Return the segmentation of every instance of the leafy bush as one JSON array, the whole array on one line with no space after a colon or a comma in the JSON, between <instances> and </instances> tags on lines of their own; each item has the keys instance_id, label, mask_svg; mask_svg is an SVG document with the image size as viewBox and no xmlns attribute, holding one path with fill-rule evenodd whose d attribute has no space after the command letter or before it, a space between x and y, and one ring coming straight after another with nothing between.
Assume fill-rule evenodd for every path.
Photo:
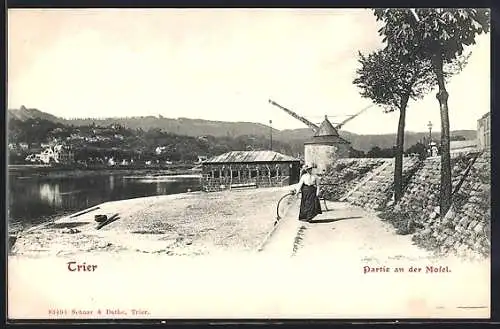
<instances>
[{"instance_id":1,"label":"leafy bush","mask_svg":"<svg viewBox=\"0 0 500 329\"><path fill-rule=\"evenodd\" d=\"M349 166L347 165L349 164L343 163L341 162L340 164L339 162L335 168L336 171L341 171Z\"/></svg>"}]
</instances>

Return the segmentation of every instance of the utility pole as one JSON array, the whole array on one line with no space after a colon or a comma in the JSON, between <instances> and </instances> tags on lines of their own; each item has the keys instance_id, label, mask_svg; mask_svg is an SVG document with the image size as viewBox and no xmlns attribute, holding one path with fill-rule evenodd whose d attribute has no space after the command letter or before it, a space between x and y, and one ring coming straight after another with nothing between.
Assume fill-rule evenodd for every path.
<instances>
[{"instance_id":1,"label":"utility pole","mask_svg":"<svg viewBox=\"0 0 500 329\"><path fill-rule=\"evenodd\" d=\"M272 120L269 120L270 128L270 149L272 152L273 147L272 149Z\"/></svg>"}]
</instances>

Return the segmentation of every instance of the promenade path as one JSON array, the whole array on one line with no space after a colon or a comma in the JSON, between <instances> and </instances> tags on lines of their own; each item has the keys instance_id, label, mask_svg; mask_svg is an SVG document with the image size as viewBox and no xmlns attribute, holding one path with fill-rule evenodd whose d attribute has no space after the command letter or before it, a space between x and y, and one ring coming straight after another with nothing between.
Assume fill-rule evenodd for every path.
<instances>
[{"instance_id":1,"label":"promenade path","mask_svg":"<svg viewBox=\"0 0 500 329\"><path fill-rule=\"evenodd\" d=\"M358 255L367 258L372 254L379 257L383 256L410 259L426 258L431 257L429 253L413 244L409 235L397 235L392 225L383 221L374 214L344 202L326 202L328 210L324 209L324 204L322 203L323 213L317 216L308 224L297 220L300 200L296 199L278 225L276 230L264 247L262 253L278 253L284 255L289 255L313 257L327 254L332 258Z\"/></svg>"}]
</instances>

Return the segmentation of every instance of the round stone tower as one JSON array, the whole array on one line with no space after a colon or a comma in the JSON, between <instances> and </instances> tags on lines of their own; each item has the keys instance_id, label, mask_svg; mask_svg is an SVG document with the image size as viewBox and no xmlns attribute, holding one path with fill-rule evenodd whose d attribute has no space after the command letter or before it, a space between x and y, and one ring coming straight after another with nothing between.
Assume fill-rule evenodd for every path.
<instances>
[{"instance_id":1,"label":"round stone tower","mask_svg":"<svg viewBox=\"0 0 500 329\"><path fill-rule=\"evenodd\" d=\"M314 165L315 167L312 172L319 174L325 173L327 167L340 158L345 158L349 157L350 143L339 136L338 131L333 126L326 116L318 130L310 141L305 142L304 146L305 158L305 163Z\"/></svg>"}]
</instances>

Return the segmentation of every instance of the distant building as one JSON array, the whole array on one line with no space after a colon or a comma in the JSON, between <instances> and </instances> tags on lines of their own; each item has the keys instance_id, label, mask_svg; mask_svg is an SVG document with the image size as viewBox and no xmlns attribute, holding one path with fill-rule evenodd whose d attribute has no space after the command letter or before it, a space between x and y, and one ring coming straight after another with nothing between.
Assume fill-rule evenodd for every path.
<instances>
[{"instance_id":1,"label":"distant building","mask_svg":"<svg viewBox=\"0 0 500 329\"><path fill-rule=\"evenodd\" d=\"M198 163L201 163L206 161L207 159L208 161L208 157L203 155L199 156L198 157Z\"/></svg>"},{"instance_id":2,"label":"distant building","mask_svg":"<svg viewBox=\"0 0 500 329\"><path fill-rule=\"evenodd\" d=\"M490 147L491 136L490 129L491 118L490 117L490 112L489 112L484 115L478 120L477 133L478 148L483 149L489 149Z\"/></svg>"},{"instance_id":3,"label":"distant building","mask_svg":"<svg viewBox=\"0 0 500 329\"><path fill-rule=\"evenodd\" d=\"M70 137L66 138L72 140L83 140L86 138L82 136L81 136L78 134L71 134Z\"/></svg>"},{"instance_id":4,"label":"distant building","mask_svg":"<svg viewBox=\"0 0 500 329\"><path fill-rule=\"evenodd\" d=\"M326 116L318 130L312 139L304 144L305 163L315 166L314 171L319 174L325 172L327 167L338 159L341 158L345 158L349 157L350 143L339 136L338 132L333 126Z\"/></svg>"},{"instance_id":5,"label":"distant building","mask_svg":"<svg viewBox=\"0 0 500 329\"><path fill-rule=\"evenodd\" d=\"M159 155L165 152L168 148L168 146L159 146L155 148L155 151L156 155Z\"/></svg>"},{"instance_id":6,"label":"distant building","mask_svg":"<svg viewBox=\"0 0 500 329\"><path fill-rule=\"evenodd\" d=\"M68 164L73 163L75 162L74 153L71 148L62 146L56 148L57 152L57 159L59 163Z\"/></svg>"},{"instance_id":7,"label":"distant building","mask_svg":"<svg viewBox=\"0 0 500 329\"><path fill-rule=\"evenodd\" d=\"M205 191L216 191L249 185L258 187L284 186L297 183L299 179L300 169L300 160L295 158L272 151L234 151L219 155L209 159L202 163L202 186Z\"/></svg>"}]
</instances>

